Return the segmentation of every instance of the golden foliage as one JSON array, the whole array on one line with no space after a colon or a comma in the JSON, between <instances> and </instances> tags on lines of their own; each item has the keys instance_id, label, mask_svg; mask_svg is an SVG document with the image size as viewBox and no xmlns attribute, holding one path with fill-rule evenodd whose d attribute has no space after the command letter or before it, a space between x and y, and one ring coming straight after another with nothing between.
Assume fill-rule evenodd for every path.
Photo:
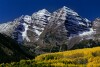
<instances>
[{"instance_id":1,"label":"golden foliage","mask_svg":"<svg viewBox=\"0 0 100 67\"><path fill-rule=\"evenodd\" d=\"M93 66L97 67L100 66L100 47L96 47L94 48L90 48L80 49L68 51L60 52L52 53L44 54L40 55L35 58L35 61L41 62L41 61L45 63L45 62L50 64L56 67L64 67L68 66L68 67L72 66L73 67L73 66L78 67L82 66L80 67L87 67L85 66L90 67L95 67Z\"/></svg>"},{"instance_id":2,"label":"golden foliage","mask_svg":"<svg viewBox=\"0 0 100 67\"><path fill-rule=\"evenodd\" d=\"M19 62L14 62L7 64L9 63L3 64L5 63L0 64L0 67L100 67L100 47L96 47L94 48L89 48L81 49L66 51L62 52L50 53L40 55L35 58L36 59L30 60L22 60Z\"/></svg>"}]
</instances>

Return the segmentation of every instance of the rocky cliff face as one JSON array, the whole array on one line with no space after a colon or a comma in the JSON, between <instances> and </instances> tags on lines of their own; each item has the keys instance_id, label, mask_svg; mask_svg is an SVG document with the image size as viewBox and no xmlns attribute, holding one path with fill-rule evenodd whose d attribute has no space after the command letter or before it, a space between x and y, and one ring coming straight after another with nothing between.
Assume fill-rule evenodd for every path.
<instances>
[{"instance_id":1,"label":"rocky cliff face","mask_svg":"<svg viewBox=\"0 0 100 67\"><path fill-rule=\"evenodd\" d=\"M47 45L49 46L44 48L47 48L51 46L51 49L56 48L60 49L58 50L70 49L76 44L77 44L82 41L88 39L92 39L93 37L94 32L92 28L92 24L91 21L90 21L85 18L83 18L80 16L74 11L64 6L64 7L54 12L51 16L49 20L49 22L46 27L42 34L41 34L40 38L38 42L38 45L40 42L42 48L44 49L42 46L45 45L45 46ZM53 43L53 47L52 45Z\"/></svg>"},{"instance_id":2,"label":"rocky cliff face","mask_svg":"<svg viewBox=\"0 0 100 67\"><path fill-rule=\"evenodd\" d=\"M49 12L45 9L39 11L32 14L32 16L26 15L19 18L11 22L6 23L2 24L0 24L0 33L2 33L12 37L14 39L20 44L23 44L29 47L34 47L31 49L34 49L36 53L43 52L41 53L46 52L57 51L61 51L65 50L70 49L76 44L77 44L82 41L84 40L93 39L95 34L95 33L99 33L98 30L99 32L99 27L97 23L95 23L96 21L94 21L93 29L92 26L92 22L85 18L82 18L82 17L78 15L79 14L69 8L64 6L63 8L59 9L56 11L52 13ZM98 21L100 20L96 20ZM6 30L3 30L4 29Z\"/></svg>"},{"instance_id":3,"label":"rocky cliff face","mask_svg":"<svg viewBox=\"0 0 100 67\"><path fill-rule=\"evenodd\" d=\"M97 18L93 23L93 28L95 32L94 39L100 41L100 18Z\"/></svg>"}]
</instances>

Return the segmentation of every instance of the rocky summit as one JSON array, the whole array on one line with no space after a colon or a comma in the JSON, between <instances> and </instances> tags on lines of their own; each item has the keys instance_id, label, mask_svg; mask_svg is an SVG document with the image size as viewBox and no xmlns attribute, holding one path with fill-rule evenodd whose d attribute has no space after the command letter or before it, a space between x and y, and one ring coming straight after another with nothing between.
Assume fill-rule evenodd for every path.
<instances>
[{"instance_id":1,"label":"rocky summit","mask_svg":"<svg viewBox=\"0 0 100 67\"><path fill-rule=\"evenodd\" d=\"M94 36L100 35L99 29L100 25L100 19L97 19L93 22L92 22L85 18L83 18L77 13L73 10L65 6L64 7L57 10L52 13L49 12L45 9L39 10L39 11L32 14L32 16L26 15L24 15L18 18L13 21L8 22L6 23L0 24L0 33L5 34L11 37L16 40L19 44L26 45L24 46L30 47L30 50L34 51L34 52L39 54L41 53L48 52L52 52L61 51L73 48L76 44L80 43L81 41L88 40L93 39L91 40L96 40L100 39L99 37L97 38Z\"/></svg>"}]
</instances>

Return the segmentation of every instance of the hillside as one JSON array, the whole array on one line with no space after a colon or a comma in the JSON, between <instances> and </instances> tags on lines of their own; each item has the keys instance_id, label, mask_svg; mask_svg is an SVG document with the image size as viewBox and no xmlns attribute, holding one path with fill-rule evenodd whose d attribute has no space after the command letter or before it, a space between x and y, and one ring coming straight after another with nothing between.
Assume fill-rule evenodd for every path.
<instances>
[{"instance_id":1,"label":"hillside","mask_svg":"<svg viewBox=\"0 0 100 67\"><path fill-rule=\"evenodd\" d=\"M19 61L21 59L28 59L32 57L33 58L33 56L31 56L31 55L27 53L29 51L26 52L25 50L27 49L23 46L19 45L11 38L5 35L0 34L0 63L1 63L5 62L3 63L14 61ZM23 51L23 49L24 49L24 50Z\"/></svg>"},{"instance_id":2,"label":"hillside","mask_svg":"<svg viewBox=\"0 0 100 67\"><path fill-rule=\"evenodd\" d=\"M1 64L1 67L4 66L12 67L10 66L16 67L14 66L19 67L17 66L22 67L81 67L79 66L84 67L100 67L100 63L99 65L100 61L100 47L96 47L94 48L89 48L79 49L68 51L61 52L51 53L43 54L36 57L35 59L31 60L22 60L19 62L13 62L9 64Z\"/></svg>"}]
</instances>

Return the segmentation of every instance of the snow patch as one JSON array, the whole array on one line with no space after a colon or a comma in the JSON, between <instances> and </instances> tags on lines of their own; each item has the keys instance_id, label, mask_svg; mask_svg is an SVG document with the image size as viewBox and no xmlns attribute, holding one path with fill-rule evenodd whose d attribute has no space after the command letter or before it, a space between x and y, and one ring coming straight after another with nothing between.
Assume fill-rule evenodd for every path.
<instances>
[{"instance_id":1,"label":"snow patch","mask_svg":"<svg viewBox=\"0 0 100 67\"><path fill-rule=\"evenodd\" d=\"M83 22L79 22L79 26L80 25L86 26Z\"/></svg>"},{"instance_id":2,"label":"snow patch","mask_svg":"<svg viewBox=\"0 0 100 67\"><path fill-rule=\"evenodd\" d=\"M43 32L41 32L37 30L35 30L35 32L38 36Z\"/></svg>"},{"instance_id":3,"label":"snow patch","mask_svg":"<svg viewBox=\"0 0 100 67\"><path fill-rule=\"evenodd\" d=\"M32 27L35 29L41 29L39 27L35 26Z\"/></svg>"},{"instance_id":4,"label":"snow patch","mask_svg":"<svg viewBox=\"0 0 100 67\"><path fill-rule=\"evenodd\" d=\"M92 22L90 21L89 21L86 17L85 20L87 22Z\"/></svg>"},{"instance_id":5,"label":"snow patch","mask_svg":"<svg viewBox=\"0 0 100 67\"><path fill-rule=\"evenodd\" d=\"M87 31L79 34L79 36L81 36L90 35L94 33L93 29L91 28L90 27L90 31Z\"/></svg>"},{"instance_id":6,"label":"snow patch","mask_svg":"<svg viewBox=\"0 0 100 67\"><path fill-rule=\"evenodd\" d=\"M30 40L27 35L28 25L25 23L23 23L24 27L25 27L25 31L23 33L22 31L23 41L25 39L30 42Z\"/></svg>"},{"instance_id":7,"label":"snow patch","mask_svg":"<svg viewBox=\"0 0 100 67\"><path fill-rule=\"evenodd\" d=\"M34 28L34 32L39 36L42 32L44 29L45 28L40 28L36 26L32 27ZM40 32L40 30L41 30L41 31Z\"/></svg>"}]
</instances>

